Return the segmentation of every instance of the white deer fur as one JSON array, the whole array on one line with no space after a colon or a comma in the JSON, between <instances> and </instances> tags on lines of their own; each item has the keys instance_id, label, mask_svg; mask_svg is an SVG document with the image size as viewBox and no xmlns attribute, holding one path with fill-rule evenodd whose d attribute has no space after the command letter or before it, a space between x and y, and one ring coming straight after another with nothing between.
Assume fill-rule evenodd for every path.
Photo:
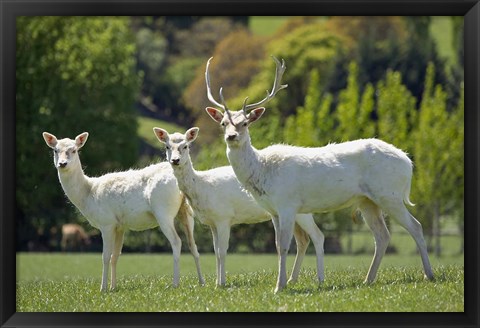
<instances>
[{"instance_id":1,"label":"white deer fur","mask_svg":"<svg viewBox=\"0 0 480 328\"><path fill-rule=\"evenodd\" d=\"M199 128L191 128L185 134L177 133L170 134L161 128L154 128L154 133L160 141L166 145L167 151L167 159L172 166L180 188L186 196L194 210L196 218L210 227L213 238L214 249L217 261L217 285L225 285L225 259L228 247L231 226L237 224L249 224L263 222L271 219L271 215L257 204L250 194L244 190L236 178L231 166L220 167L204 171L196 171L192 164L189 152L190 145L197 137ZM317 277L322 282L324 278L323 247L324 237L316 225L311 214L298 214L295 218L294 234L297 244L297 254L289 282L293 283L297 281L302 261L309 243L309 235L313 242L317 255Z\"/></svg>"},{"instance_id":2,"label":"white deer fur","mask_svg":"<svg viewBox=\"0 0 480 328\"><path fill-rule=\"evenodd\" d=\"M116 266L123 244L124 232L128 230L141 231L159 226L171 244L173 252L174 266L173 285L177 286L179 282L179 260L181 249L181 241L175 229L174 220L176 216L180 220L187 236L188 243L196 264L198 276L200 283L204 283L199 264L199 256L193 234L194 225L193 212L185 198L178 188L175 177L169 164L165 162L152 165L139 170L111 173L98 177L89 177L84 174L78 153L79 149L83 147L88 137L88 133L82 133L73 140L67 138L59 140L52 134L44 132L43 136L47 145L54 150L54 164L58 171L59 179L65 193L70 200L88 220L91 225L101 231L103 242L103 264L101 290L106 291L108 283L109 262L111 265L111 289L116 288Z\"/></svg>"},{"instance_id":3,"label":"white deer fur","mask_svg":"<svg viewBox=\"0 0 480 328\"><path fill-rule=\"evenodd\" d=\"M242 111L230 111L230 118L216 108L206 107L207 113L224 128L224 137L227 147L227 156L240 183L251 193L258 203L278 220L276 233L279 244L280 267L276 290L281 290L286 284L286 257L292 236L294 217L296 213L314 213L332 211L351 206L359 210L374 235L375 241L375 254L365 281L372 282L375 278L377 271L390 239L390 234L385 224L383 214L388 214L399 222L414 238L419 250L427 279L434 279L428 256L421 225L408 211L405 204L412 205L409 200L412 172L412 163L405 153L391 145L376 139L366 139L328 145L320 148L307 148L282 145L274 145L261 150L255 149L251 144L248 127L262 116L265 110L262 106L246 114Z\"/></svg>"}]
</instances>

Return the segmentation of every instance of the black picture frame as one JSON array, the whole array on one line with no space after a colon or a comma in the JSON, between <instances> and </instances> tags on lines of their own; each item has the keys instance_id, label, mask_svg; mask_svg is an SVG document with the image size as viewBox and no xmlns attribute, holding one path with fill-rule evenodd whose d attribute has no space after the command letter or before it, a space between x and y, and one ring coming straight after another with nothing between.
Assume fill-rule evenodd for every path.
<instances>
[{"instance_id":1,"label":"black picture frame","mask_svg":"<svg viewBox=\"0 0 480 328\"><path fill-rule=\"evenodd\" d=\"M1 101L0 120L1 146L2 154L0 164L0 264L0 327L161 327L196 326L241 327L246 326L317 327L373 327L377 326L440 327L478 327L480 321L478 298L479 294L479 273L478 269L480 242L478 195L479 178L478 174L480 129L479 110L480 6L477 0L395 0L391 1L357 0L279 0L275 1L233 0L114 0L110 1L68 0L28 0L24 1L0 0L0 60L1 64L0 97ZM15 20L17 16L27 15L116 15L123 16L146 15L191 15L200 16L233 15L253 15L273 16L306 15L412 15L445 16L460 15L465 17L465 189L465 312L461 313L16 313L15 211Z\"/></svg>"}]
</instances>

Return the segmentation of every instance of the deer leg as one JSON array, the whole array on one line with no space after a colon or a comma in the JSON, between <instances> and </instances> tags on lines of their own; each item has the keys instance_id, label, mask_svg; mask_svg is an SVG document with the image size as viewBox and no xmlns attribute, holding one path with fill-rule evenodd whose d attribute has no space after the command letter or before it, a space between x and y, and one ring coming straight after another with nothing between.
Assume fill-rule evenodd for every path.
<instances>
[{"instance_id":1,"label":"deer leg","mask_svg":"<svg viewBox=\"0 0 480 328\"><path fill-rule=\"evenodd\" d=\"M214 250L216 261L216 285L219 286L220 284L220 278L221 274L220 269L220 263L218 245L218 235L216 226L210 226L212 235Z\"/></svg>"},{"instance_id":2,"label":"deer leg","mask_svg":"<svg viewBox=\"0 0 480 328\"><path fill-rule=\"evenodd\" d=\"M364 283L370 283L374 281L380 264L388 245L390 239L390 235L385 223L381 210L376 204L369 200L364 200L360 203L359 208L368 226L374 235L375 243L375 253L366 278Z\"/></svg>"},{"instance_id":3,"label":"deer leg","mask_svg":"<svg viewBox=\"0 0 480 328\"><path fill-rule=\"evenodd\" d=\"M108 283L108 279L109 267L112 254L114 246L115 234L115 227L111 226L102 229L101 231L103 243L102 260L103 265L102 268L102 274L101 291L104 292L107 290Z\"/></svg>"},{"instance_id":4,"label":"deer leg","mask_svg":"<svg viewBox=\"0 0 480 328\"><path fill-rule=\"evenodd\" d=\"M290 277L287 283L292 284L296 283L298 279L299 274L304 257L308 246L310 242L310 239L307 233L296 223L294 225L294 229L293 233L295 238L297 251L295 260L292 272Z\"/></svg>"},{"instance_id":5,"label":"deer leg","mask_svg":"<svg viewBox=\"0 0 480 328\"><path fill-rule=\"evenodd\" d=\"M160 228L170 243L172 248L173 258L173 267L174 271L173 276L173 286L177 287L179 283L179 262L181 251L181 246L182 242L175 229L173 218L167 219L159 215L157 216Z\"/></svg>"},{"instance_id":6,"label":"deer leg","mask_svg":"<svg viewBox=\"0 0 480 328\"><path fill-rule=\"evenodd\" d=\"M230 227L228 224L225 224L217 226L218 241L217 246L218 251L219 267L219 272L220 276L218 284L220 286L225 286L226 282L226 268L225 266L226 256L229 244L230 231Z\"/></svg>"},{"instance_id":7,"label":"deer leg","mask_svg":"<svg viewBox=\"0 0 480 328\"><path fill-rule=\"evenodd\" d=\"M182 222L183 229L187 237L188 245L192 255L193 255L196 267L199 283L200 285L204 285L205 281L202 275L200 266L200 262L199 258L200 256L194 237L194 218L190 215L186 214L185 216L179 218Z\"/></svg>"},{"instance_id":8,"label":"deer leg","mask_svg":"<svg viewBox=\"0 0 480 328\"><path fill-rule=\"evenodd\" d=\"M320 283L324 281L324 241L325 239L323 234L315 223L311 214L298 214L297 217L297 223L309 236L312 241L315 248L316 253L317 269L317 277Z\"/></svg>"},{"instance_id":9,"label":"deer leg","mask_svg":"<svg viewBox=\"0 0 480 328\"><path fill-rule=\"evenodd\" d=\"M423 267L424 267L425 277L430 280L434 279L433 273L429 259L426 243L423 234L422 226L420 222L413 217L409 212L402 201L395 204L387 204L384 208L385 212L387 213L397 220L398 223L402 226L408 231L415 241L419 250L421 256Z\"/></svg>"},{"instance_id":10,"label":"deer leg","mask_svg":"<svg viewBox=\"0 0 480 328\"><path fill-rule=\"evenodd\" d=\"M290 245L293 235L294 226L295 218L295 213L291 211L285 211L279 215L279 229L275 232L277 233L279 256L279 271L277 283L275 290L275 293L279 292L286 286L287 278L286 264L287 256Z\"/></svg>"},{"instance_id":11,"label":"deer leg","mask_svg":"<svg viewBox=\"0 0 480 328\"><path fill-rule=\"evenodd\" d=\"M275 216L272 216L272 222L274 227L275 235L275 242L277 253L278 255L280 251L279 248L279 243L278 239L280 228L279 218Z\"/></svg>"},{"instance_id":12,"label":"deer leg","mask_svg":"<svg viewBox=\"0 0 480 328\"><path fill-rule=\"evenodd\" d=\"M123 244L124 236L124 230L117 228L115 231L115 237L114 246L111 258L111 288L109 289L114 290L116 287L116 268L119 256L120 256Z\"/></svg>"}]
</instances>

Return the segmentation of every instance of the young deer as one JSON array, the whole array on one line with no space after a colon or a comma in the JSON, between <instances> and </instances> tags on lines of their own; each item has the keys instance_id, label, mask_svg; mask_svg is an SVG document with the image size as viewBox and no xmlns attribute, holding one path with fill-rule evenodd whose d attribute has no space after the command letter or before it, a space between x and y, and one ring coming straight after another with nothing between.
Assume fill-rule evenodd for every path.
<instances>
[{"instance_id":1,"label":"young deer","mask_svg":"<svg viewBox=\"0 0 480 328\"><path fill-rule=\"evenodd\" d=\"M197 137L199 129L195 127L190 129L184 134L179 133L169 134L166 130L159 128L152 129L159 140L166 145L167 153L167 159L172 166L181 191L185 194L194 210L196 217L204 224L209 226L212 233L217 269L217 285L221 286L225 285L225 259L228 247L231 226L237 224L252 224L266 221L271 219L271 215L257 204L255 200L241 186L236 178L231 166L220 167L205 171L196 171L193 167L189 153L190 145ZM297 281L302 261L309 243L309 234L313 242L317 255L317 275L320 282L324 279L323 256L323 248L324 236L315 223L311 214L297 214L295 220L294 235L297 243L297 255L289 282L293 283Z\"/></svg>"},{"instance_id":2,"label":"young deer","mask_svg":"<svg viewBox=\"0 0 480 328\"><path fill-rule=\"evenodd\" d=\"M107 174L99 177L89 177L84 174L78 152L84 145L88 137L88 132L80 134L73 140L67 138L59 140L52 134L44 132L43 136L48 146L54 150L54 164L58 171L59 179L65 193L69 199L87 219L91 225L101 231L103 242L103 263L101 291L107 291L109 265L111 262L111 289L116 288L116 264L122 248L125 230L141 231L159 226L169 241L172 247L174 260L174 268L173 285L177 286L179 282L179 260L181 249L181 241L175 229L174 222L175 215L180 220L187 236L188 243L195 260L200 285L205 283L201 273L198 253L193 234L194 224L192 210L178 187L170 165L166 163L155 164L139 170L132 170Z\"/></svg>"},{"instance_id":3,"label":"young deer","mask_svg":"<svg viewBox=\"0 0 480 328\"><path fill-rule=\"evenodd\" d=\"M68 251L80 250L81 251L83 250L83 246L87 246L91 244L90 238L83 228L83 227L77 224L69 223L71 224L66 224L62 225L61 230L62 235L61 242L61 248L63 252Z\"/></svg>"},{"instance_id":4,"label":"young deer","mask_svg":"<svg viewBox=\"0 0 480 328\"><path fill-rule=\"evenodd\" d=\"M205 108L211 118L222 125L227 149L227 156L239 181L253 196L260 205L274 216L280 260L279 273L275 292L281 290L286 284L286 257L292 236L294 217L296 213L311 213L332 211L351 206L357 208L373 233L375 241L375 253L365 282L372 282L375 278L377 271L390 239L390 235L384 221L384 213L394 218L412 235L419 249L426 277L433 280L433 274L429 260L421 225L409 212L404 204L413 205L409 200L412 174L412 163L405 153L391 145L376 139L365 139L330 145L318 148L308 148L283 145L274 145L261 150L255 149L251 143L248 127L262 116L266 108L258 107L273 98L277 92L288 86L279 84L286 67L274 57L276 64L276 74L272 90L264 99L254 104L247 105L247 97L241 111L230 111L227 107L220 88L221 103L217 102L212 95L208 70L211 58L207 64L205 73L208 99L216 106L224 110L227 115L215 108L209 107Z\"/></svg>"}]
</instances>

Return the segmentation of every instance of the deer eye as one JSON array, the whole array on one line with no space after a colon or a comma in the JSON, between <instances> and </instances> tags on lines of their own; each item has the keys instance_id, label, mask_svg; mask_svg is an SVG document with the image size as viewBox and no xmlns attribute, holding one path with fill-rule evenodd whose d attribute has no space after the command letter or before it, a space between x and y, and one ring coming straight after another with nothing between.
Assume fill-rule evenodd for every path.
<instances>
[{"instance_id":1,"label":"deer eye","mask_svg":"<svg viewBox=\"0 0 480 328\"><path fill-rule=\"evenodd\" d=\"M72 153L75 154L76 152L76 150L73 150Z\"/></svg>"},{"instance_id":2,"label":"deer eye","mask_svg":"<svg viewBox=\"0 0 480 328\"><path fill-rule=\"evenodd\" d=\"M221 122L221 124L224 128L226 126L226 122L222 121L224 122Z\"/></svg>"},{"instance_id":3,"label":"deer eye","mask_svg":"<svg viewBox=\"0 0 480 328\"><path fill-rule=\"evenodd\" d=\"M59 152L55 149L54 148L54 153L57 154Z\"/></svg>"},{"instance_id":4,"label":"deer eye","mask_svg":"<svg viewBox=\"0 0 480 328\"><path fill-rule=\"evenodd\" d=\"M166 146L166 149L169 150L170 150L171 147L170 146Z\"/></svg>"},{"instance_id":5,"label":"deer eye","mask_svg":"<svg viewBox=\"0 0 480 328\"><path fill-rule=\"evenodd\" d=\"M188 147L188 145L186 145L182 148L185 149L189 148Z\"/></svg>"},{"instance_id":6,"label":"deer eye","mask_svg":"<svg viewBox=\"0 0 480 328\"><path fill-rule=\"evenodd\" d=\"M242 124L245 128L247 126L247 122L245 122Z\"/></svg>"}]
</instances>

